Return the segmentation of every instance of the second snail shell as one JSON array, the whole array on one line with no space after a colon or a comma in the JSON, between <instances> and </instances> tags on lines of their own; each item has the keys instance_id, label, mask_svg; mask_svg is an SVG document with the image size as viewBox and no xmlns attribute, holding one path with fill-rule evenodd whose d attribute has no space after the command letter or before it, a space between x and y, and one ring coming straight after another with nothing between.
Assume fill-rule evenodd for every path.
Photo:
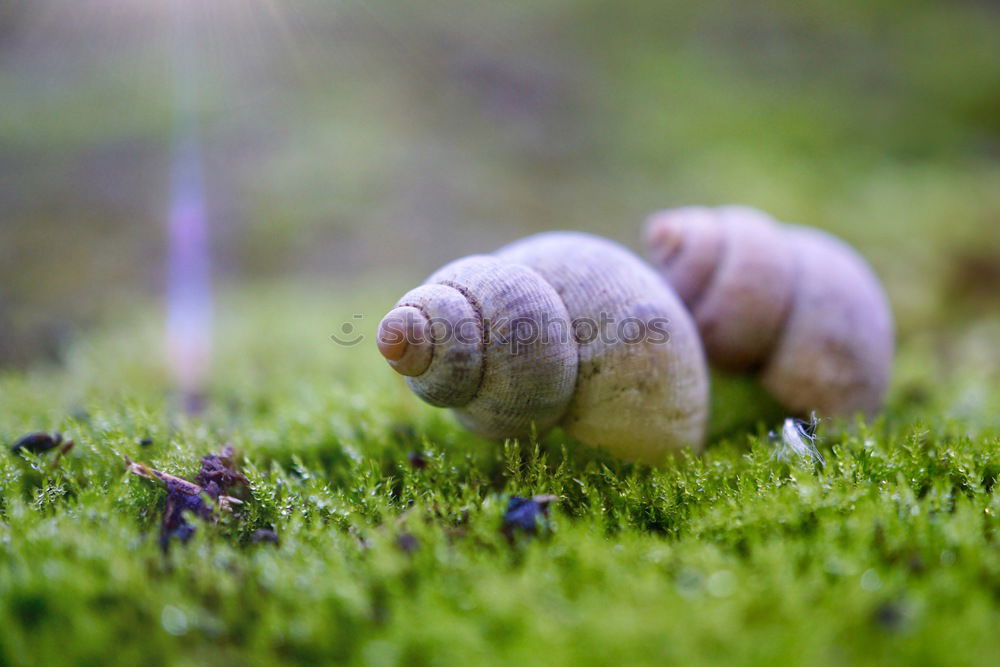
<instances>
[{"instance_id":1,"label":"second snail shell","mask_svg":"<svg viewBox=\"0 0 1000 667\"><path fill-rule=\"evenodd\" d=\"M761 211L737 205L718 208L690 207L662 211L651 216L646 227L646 245L652 261L693 312L711 364L724 371L757 372L762 385L789 413L807 415L814 410L824 416L874 415L883 404L892 365L895 332L890 307L880 282L863 257L841 240L817 229L780 223Z\"/></svg>"},{"instance_id":2,"label":"second snail shell","mask_svg":"<svg viewBox=\"0 0 1000 667\"><path fill-rule=\"evenodd\" d=\"M461 422L473 432L495 439L524 436L559 425L579 440L629 459L660 464L667 453L687 446L699 451L703 444L708 410L708 369L695 325L677 296L646 263L620 245L593 235L573 232L551 232L532 236L504 247L490 255L473 255L446 265L401 298L379 325L379 349L393 368L405 376L413 392L432 405L452 408ZM622 340L622 323L630 320L645 328L659 322L666 327L667 339ZM521 326L537 326L549 334L512 347L509 336ZM581 339L578 324L603 328Z\"/></svg>"}]
</instances>

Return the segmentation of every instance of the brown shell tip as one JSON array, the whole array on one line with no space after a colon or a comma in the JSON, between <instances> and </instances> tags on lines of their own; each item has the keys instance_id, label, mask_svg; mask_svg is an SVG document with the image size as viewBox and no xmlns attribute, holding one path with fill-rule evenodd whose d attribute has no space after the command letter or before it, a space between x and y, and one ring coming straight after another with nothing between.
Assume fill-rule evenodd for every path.
<instances>
[{"instance_id":1,"label":"brown shell tip","mask_svg":"<svg viewBox=\"0 0 1000 667\"><path fill-rule=\"evenodd\" d=\"M654 255L657 261L666 262L678 254L683 245L685 233L684 226L671 211L663 211L650 216L647 223L646 245Z\"/></svg>"},{"instance_id":2,"label":"brown shell tip","mask_svg":"<svg viewBox=\"0 0 1000 667\"><path fill-rule=\"evenodd\" d=\"M429 323L421 311L414 307L402 306L392 310L380 321L377 338L377 346L382 355L396 371L403 375L412 377L421 375L431 363L432 342L429 335Z\"/></svg>"}]
</instances>

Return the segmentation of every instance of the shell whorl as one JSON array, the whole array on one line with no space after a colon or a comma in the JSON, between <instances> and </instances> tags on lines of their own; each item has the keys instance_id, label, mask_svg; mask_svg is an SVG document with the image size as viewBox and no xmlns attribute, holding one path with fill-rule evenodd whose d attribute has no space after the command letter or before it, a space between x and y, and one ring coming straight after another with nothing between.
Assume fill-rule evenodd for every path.
<instances>
[{"instance_id":1,"label":"shell whorl","mask_svg":"<svg viewBox=\"0 0 1000 667\"><path fill-rule=\"evenodd\" d=\"M640 259L617 243L582 233L554 232L529 237L505 247L490 256L473 256L448 264L402 298L380 325L379 348L394 367L422 370L406 379L416 393L431 404L452 407L469 430L496 439L526 435L535 427L540 433L557 424L586 444L601 446L629 459L660 463L666 453L688 446L699 449L703 444L708 408L708 373L695 325L677 295ZM476 334L471 341L448 342L439 319L443 315L448 322L471 321ZM430 345L403 345L387 339L392 335L427 329L434 332ZM622 327L630 324L630 339L622 340ZM535 327L535 336L523 335L522 326ZM590 327L589 333L581 337L580 324ZM660 332L662 326L663 340L647 334Z\"/></svg>"},{"instance_id":2,"label":"shell whorl","mask_svg":"<svg viewBox=\"0 0 1000 667\"><path fill-rule=\"evenodd\" d=\"M870 416L880 410L888 382L893 354L893 327L890 308L880 282L863 258L847 244L819 230L778 223L762 212L748 207L731 206L715 208L691 207L659 212L650 217L646 229L646 243L650 256L668 282L675 285L694 314L711 363L727 371L759 371L763 386L787 409L798 415L815 410L826 416L848 416L862 411Z\"/></svg>"},{"instance_id":3,"label":"shell whorl","mask_svg":"<svg viewBox=\"0 0 1000 667\"><path fill-rule=\"evenodd\" d=\"M894 327L889 302L877 277L863 259L846 243L820 230L791 226L785 229L798 264L795 295L780 338L768 362L761 372L762 385L794 413L803 414L816 409L820 414L847 416L860 412L872 417L881 409L888 386L894 352Z\"/></svg>"},{"instance_id":4,"label":"shell whorl","mask_svg":"<svg viewBox=\"0 0 1000 667\"><path fill-rule=\"evenodd\" d=\"M397 303L395 308L383 318L379 328L379 347L385 356L385 341L392 333L392 348L397 350L399 337L405 334L405 353L397 360L385 357L395 369L406 376L411 389L427 402L438 407L460 407L469 403L479 390L484 362L480 315L464 295L450 286L438 284L424 284L407 293ZM407 328L400 334L400 327L393 326L401 319L418 320L419 324L411 329ZM420 317L410 317L415 310Z\"/></svg>"},{"instance_id":5,"label":"shell whorl","mask_svg":"<svg viewBox=\"0 0 1000 667\"><path fill-rule=\"evenodd\" d=\"M623 457L650 462L661 462L665 453L689 447L699 451L704 441L708 407L708 376L705 358L695 327L681 301L645 263L621 245L596 236L575 232L550 232L532 236L499 249L495 256L533 268L553 287L561 297L575 326L583 322L606 322L603 333L580 341L579 381L561 426L583 442L603 447ZM647 336L634 343L623 343L620 328L628 320L650 327L658 322L666 325L666 341Z\"/></svg>"},{"instance_id":6,"label":"shell whorl","mask_svg":"<svg viewBox=\"0 0 1000 667\"><path fill-rule=\"evenodd\" d=\"M578 353L573 339L558 335L559 330L569 331L570 321L559 295L539 276L528 268L486 256L473 256L450 263L429 277L426 283L405 295L382 324L401 308L414 306L426 315L432 334L430 363L422 373L407 378L408 385L424 400L436 406L454 408L459 420L472 431L489 438L524 436L534 427L544 431L558 423L570 400L576 379ZM525 329L534 326L551 327L552 336Z\"/></svg>"},{"instance_id":7,"label":"shell whorl","mask_svg":"<svg viewBox=\"0 0 1000 667\"><path fill-rule=\"evenodd\" d=\"M744 207L721 207L717 209L691 207L654 214L647 226L647 245L654 261L663 271L669 283L680 285L678 291L691 309L711 361L724 370L741 371L761 365L768 359L791 305L796 266L783 229L763 213Z\"/></svg>"}]
</instances>

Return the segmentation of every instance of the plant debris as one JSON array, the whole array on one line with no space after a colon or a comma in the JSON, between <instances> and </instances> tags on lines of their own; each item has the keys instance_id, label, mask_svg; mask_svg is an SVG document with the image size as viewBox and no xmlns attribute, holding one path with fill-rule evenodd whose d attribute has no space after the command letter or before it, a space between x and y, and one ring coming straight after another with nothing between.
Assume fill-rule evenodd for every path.
<instances>
[{"instance_id":1,"label":"plant debris","mask_svg":"<svg viewBox=\"0 0 1000 667\"><path fill-rule=\"evenodd\" d=\"M820 421L814 413L809 421L789 418L784 421L780 435L772 431L769 435L775 446L772 457L780 461L799 460L807 460L821 466L825 465L825 459L815 446L817 428Z\"/></svg>"},{"instance_id":2,"label":"plant debris","mask_svg":"<svg viewBox=\"0 0 1000 667\"><path fill-rule=\"evenodd\" d=\"M408 453L407 460L411 467L417 470L423 470L428 466L429 462L426 456L422 452L416 451Z\"/></svg>"},{"instance_id":3,"label":"plant debris","mask_svg":"<svg viewBox=\"0 0 1000 667\"><path fill-rule=\"evenodd\" d=\"M503 518L502 531L511 542L517 532L533 535L537 534L539 527L547 525L550 505L559 499L554 495L536 495L530 498L511 497L506 511Z\"/></svg>"},{"instance_id":4,"label":"plant debris","mask_svg":"<svg viewBox=\"0 0 1000 667\"><path fill-rule=\"evenodd\" d=\"M888 602L884 602L876 608L872 614L873 621L879 626L885 630L892 632L896 632L902 630L906 623L906 617L902 608L898 603Z\"/></svg>"},{"instance_id":5,"label":"plant debris","mask_svg":"<svg viewBox=\"0 0 1000 667\"><path fill-rule=\"evenodd\" d=\"M51 434L43 432L32 432L22 437L13 444L10 449L11 453L16 455L23 450L36 454L41 454L57 448L57 453L49 468L56 468L63 456L72 449L75 444L73 440L63 440L63 435L57 431Z\"/></svg>"},{"instance_id":6,"label":"plant debris","mask_svg":"<svg viewBox=\"0 0 1000 667\"><path fill-rule=\"evenodd\" d=\"M398 535L396 539L396 546L402 551L407 554L411 554L418 550L420 545L418 538L411 533L405 532Z\"/></svg>"},{"instance_id":7,"label":"plant debris","mask_svg":"<svg viewBox=\"0 0 1000 667\"><path fill-rule=\"evenodd\" d=\"M161 524L160 545L163 550L167 551L171 539L176 538L186 543L195 532L195 526L188 521L184 513L188 512L203 520L216 520L215 508L232 511L232 506L242 504L242 500L229 493L248 488L248 479L234 467L234 449L228 444L220 453L206 456L201 459L202 467L194 482L156 470L144 464L125 458L128 471L145 478L162 482L167 488L167 498Z\"/></svg>"},{"instance_id":8,"label":"plant debris","mask_svg":"<svg viewBox=\"0 0 1000 667\"><path fill-rule=\"evenodd\" d=\"M17 453L22 450L25 450L35 454L43 453L60 446L64 447L67 452L73 445L73 441L70 440L63 443L63 436L60 432L55 432L51 434L44 432L32 432L22 437L13 444L10 449L12 453Z\"/></svg>"},{"instance_id":9,"label":"plant debris","mask_svg":"<svg viewBox=\"0 0 1000 667\"><path fill-rule=\"evenodd\" d=\"M249 480L236 468L234 448L230 445L226 445L220 453L204 456L201 460L201 469L195 480L198 485L202 486L209 495L216 498L235 489L245 489L249 487Z\"/></svg>"},{"instance_id":10,"label":"plant debris","mask_svg":"<svg viewBox=\"0 0 1000 667\"><path fill-rule=\"evenodd\" d=\"M250 539L251 543L255 544L270 543L276 545L280 545L280 540L276 532L272 529L259 529L254 531Z\"/></svg>"}]
</instances>

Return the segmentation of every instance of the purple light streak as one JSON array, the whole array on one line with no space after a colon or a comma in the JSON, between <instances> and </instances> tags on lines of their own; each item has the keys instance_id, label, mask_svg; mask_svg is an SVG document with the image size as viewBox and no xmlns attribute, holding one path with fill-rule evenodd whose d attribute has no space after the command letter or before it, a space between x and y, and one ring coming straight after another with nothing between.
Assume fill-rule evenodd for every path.
<instances>
[{"instance_id":1,"label":"purple light streak","mask_svg":"<svg viewBox=\"0 0 1000 667\"><path fill-rule=\"evenodd\" d=\"M212 306L210 256L201 157L196 134L192 131L190 136L179 139L172 164L172 187L169 217L169 247L167 301L167 336L168 360L173 381L188 408L198 402L208 375L212 349Z\"/></svg>"},{"instance_id":2,"label":"purple light streak","mask_svg":"<svg viewBox=\"0 0 1000 667\"><path fill-rule=\"evenodd\" d=\"M174 90L178 116L172 148L171 187L168 221L168 258L166 343L169 374L187 412L200 411L205 384L209 375L212 354L212 302L210 246L201 145L196 117L195 98L195 64L190 7L187 0L176 4L174 40Z\"/></svg>"}]
</instances>

